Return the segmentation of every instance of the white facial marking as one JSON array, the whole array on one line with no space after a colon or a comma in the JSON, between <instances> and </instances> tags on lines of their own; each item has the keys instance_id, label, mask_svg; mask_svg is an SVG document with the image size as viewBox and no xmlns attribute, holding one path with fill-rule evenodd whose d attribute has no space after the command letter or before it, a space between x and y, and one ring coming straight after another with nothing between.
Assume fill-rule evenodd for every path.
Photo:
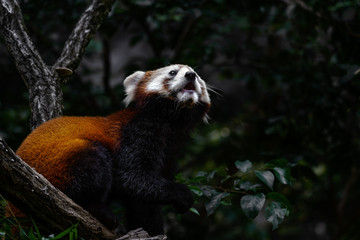
<instances>
[{"instance_id":1,"label":"white facial marking","mask_svg":"<svg viewBox=\"0 0 360 240\"><path fill-rule=\"evenodd\" d=\"M192 99L193 102L196 103L198 102L199 98L197 93L193 91L185 91L183 92L178 92L177 95L177 99L181 102L185 102L189 100L190 99Z\"/></svg>"},{"instance_id":2,"label":"white facial marking","mask_svg":"<svg viewBox=\"0 0 360 240\"><path fill-rule=\"evenodd\" d=\"M185 75L189 70L187 66L182 66L178 71L176 75L173 80L169 83L169 89L173 91L178 91L182 89L186 83Z\"/></svg>"},{"instance_id":3,"label":"white facial marking","mask_svg":"<svg viewBox=\"0 0 360 240\"><path fill-rule=\"evenodd\" d=\"M164 77L163 75L159 75L155 77L150 81L149 82L146 88L149 92L159 93L163 92L164 94L168 93L165 91L164 93Z\"/></svg>"}]
</instances>

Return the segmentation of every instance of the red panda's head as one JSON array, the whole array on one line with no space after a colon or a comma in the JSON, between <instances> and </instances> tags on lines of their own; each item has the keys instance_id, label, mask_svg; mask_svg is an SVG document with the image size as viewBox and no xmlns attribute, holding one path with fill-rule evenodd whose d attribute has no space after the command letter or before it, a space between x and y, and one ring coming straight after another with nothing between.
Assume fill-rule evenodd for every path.
<instances>
[{"instance_id":1,"label":"red panda's head","mask_svg":"<svg viewBox=\"0 0 360 240\"><path fill-rule=\"evenodd\" d=\"M153 95L172 100L176 103L177 106L191 108L199 104L206 105L208 109L211 104L207 86L204 80L202 80L198 74L189 66L178 64L167 66L156 70L144 72L138 71L127 77L124 81L124 85L126 93L126 97L124 100L125 104L128 105L133 102L138 103L148 97ZM205 114L204 121L206 121L206 116Z\"/></svg>"}]
</instances>

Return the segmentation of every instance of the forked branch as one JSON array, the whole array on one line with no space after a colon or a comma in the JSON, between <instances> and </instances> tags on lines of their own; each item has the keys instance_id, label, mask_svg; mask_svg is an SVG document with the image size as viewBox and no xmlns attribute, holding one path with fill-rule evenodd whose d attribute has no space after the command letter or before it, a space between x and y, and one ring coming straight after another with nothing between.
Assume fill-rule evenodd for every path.
<instances>
[{"instance_id":1,"label":"forked branch","mask_svg":"<svg viewBox=\"0 0 360 240\"><path fill-rule=\"evenodd\" d=\"M115 0L93 0L89 7L85 11L76 25L68 39L59 58L54 65L54 67L65 67L74 70L78 67L86 47L103 21L108 15Z\"/></svg>"}]
</instances>

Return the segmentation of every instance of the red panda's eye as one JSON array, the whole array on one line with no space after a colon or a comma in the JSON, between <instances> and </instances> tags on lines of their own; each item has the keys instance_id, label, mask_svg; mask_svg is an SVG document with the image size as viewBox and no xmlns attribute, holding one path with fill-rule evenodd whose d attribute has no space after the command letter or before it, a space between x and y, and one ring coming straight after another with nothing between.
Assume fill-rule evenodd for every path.
<instances>
[{"instance_id":1,"label":"red panda's eye","mask_svg":"<svg viewBox=\"0 0 360 240\"><path fill-rule=\"evenodd\" d=\"M177 71L173 70L168 73L172 76L175 76L177 73Z\"/></svg>"}]
</instances>

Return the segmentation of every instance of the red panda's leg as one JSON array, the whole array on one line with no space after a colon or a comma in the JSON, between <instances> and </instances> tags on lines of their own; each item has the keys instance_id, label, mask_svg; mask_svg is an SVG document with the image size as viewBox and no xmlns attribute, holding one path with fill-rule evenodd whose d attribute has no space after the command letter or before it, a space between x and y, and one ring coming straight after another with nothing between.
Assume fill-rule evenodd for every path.
<instances>
[{"instance_id":1,"label":"red panda's leg","mask_svg":"<svg viewBox=\"0 0 360 240\"><path fill-rule=\"evenodd\" d=\"M69 173L72 179L70 184L65 188L64 193L81 206L93 215L106 226L112 229L117 227L118 222L115 214L105 205L108 197L112 182L112 156L108 149L100 143L87 141L86 142L86 147L84 147L75 154L72 158L66 160L72 163L69 169Z\"/></svg>"}]
</instances>

